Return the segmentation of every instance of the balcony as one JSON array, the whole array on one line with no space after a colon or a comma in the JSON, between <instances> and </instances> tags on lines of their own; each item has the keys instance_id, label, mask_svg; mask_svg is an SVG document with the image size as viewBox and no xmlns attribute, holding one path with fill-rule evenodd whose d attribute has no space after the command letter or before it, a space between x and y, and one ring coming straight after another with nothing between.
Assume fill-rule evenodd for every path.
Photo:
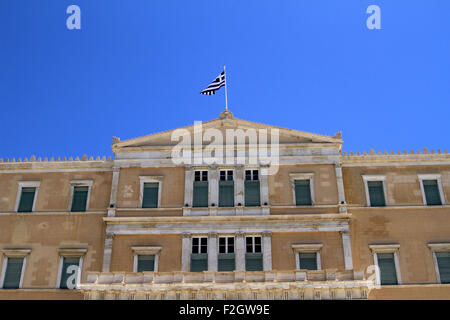
<instances>
[{"instance_id":1,"label":"balcony","mask_svg":"<svg viewBox=\"0 0 450 320\"><path fill-rule=\"evenodd\" d=\"M244 271L222 272L209 271L199 272L153 272L131 273L118 272L108 273L88 273L87 281L79 286L84 295L85 299L165 299L169 300L186 299L198 299L202 300L215 299L249 299L254 300L265 299L367 299L370 290L374 284L372 280L366 280L362 271L328 269L314 271L306 270L268 271L248 272Z\"/></svg>"}]
</instances>

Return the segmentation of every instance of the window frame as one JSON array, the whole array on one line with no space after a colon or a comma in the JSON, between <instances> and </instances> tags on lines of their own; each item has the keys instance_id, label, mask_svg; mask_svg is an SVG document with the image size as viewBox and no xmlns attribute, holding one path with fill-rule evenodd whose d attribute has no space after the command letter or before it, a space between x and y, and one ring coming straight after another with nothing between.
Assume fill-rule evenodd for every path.
<instances>
[{"instance_id":1,"label":"window frame","mask_svg":"<svg viewBox=\"0 0 450 320\"><path fill-rule=\"evenodd\" d=\"M70 196L68 210L70 212L72 212L72 207L75 188L76 187L88 187L88 192L86 202L86 207L85 211L87 212L89 210L89 206L93 181L94 180L71 180L70 183Z\"/></svg>"},{"instance_id":2,"label":"window frame","mask_svg":"<svg viewBox=\"0 0 450 320\"><path fill-rule=\"evenodd\" d=\"M60 288L60 284L62 276L62 270L63 266L64 258L79 258L79 270L77 276L77 283L81 283L81 277L84 258L87 252L87 248L62 248L58 250L59 258L58 272L56 284L56 289L66 290L67 289Z\"/></svg>"},{"instance_id":3,"label":"window frame","mask_svg":"<svg viewBox=\"0 0 450 320\"><path fill-rule=\"evenodd\" d=\"M295 256L296 264L296 269L301 271L300 266L300 258L299 254L302 253L316 253L316 260L317 270L322 270L321 253L322 247L323 249L323 244L321 243L316 243L312 244L292 244L291 246L294 252Z\"/></svg>"},{"instance_id":4,"label":"window frame","mask_svg":"<svg viewBox=\"0 0 450 320\"><path fill-rule=\"evenodd\" d=\"M4 289L3 287L9 258L23 258L23 262L22 266L20 279L19 284L19 288L17 289L22 289L23 287L23 283L28 257L31 252L31 249L5 249L3 250L2 251L3 255L2 272L1 270L0 281L0 290Z\"/></svg>"},{"instance_id":5,"label":"window frame","mask_svg":"<svg viewBox=\"0 0 450 320\"><path fill-rule=\"evenodd\" d=\"M156 209L154 208L143 208L144 184L147 183L158 183L158 192L157 207L155 208L160 208L161 206L162 185L163 176L141 176L139 177L140 181L140 189L139 204L139 208L148 209Z\"/></svg>"},{"instance_id":6,"label":"window frame","mask_svg":"<svg viewBox=\"0 0 450 320\"><path fill-rule=\"evenodd\" d=\"M418 174L418 177L420 185L422 196L424 206L428 206L426 198L425 189L423 183L424 180L436 180L437 182L439 194L440 195L441 205L446 205L445 194L443 191L441 178L441 174Z\"/></svg>"},{"instance_id":7,"label":"window frame","mask_svg":"<svg viewBox=\"0 0 450 320\"><path fill-rule=\"evenodd\" d=\"M310 182L310 190L311 202L311 206L315 206L314 180L314 173L310 172L308 173L291 173L289 174L291 185L293 201L293 205L297 207L308 207L308 205L303 206L299 205L297 205L296 200L295 180L309 180Z\"/></svg>"},{"instance_id":8,"label":"window frame","mask_svg":"<svg viewBox=\"0 0 450 320\"><path fill-rule=\"evenodd\" d=\"M384 175L363 175L364 187L365 187L366 201L368 207L372 207L370 199L370 195L369 191L368 182L382 182L384 198L385 202L385 206L389 205L388 201L387 192L386 176ZM374 208L381 208L384 206L378 206Z\"/></svg>"},{"instance_id":9,"label":"window frame","mask_svg":"<svg viewBox=\"0 0 450 320\"><path fill-rule=\"evenodd\" d=\"M217 206L221 208L232 208L236 206L236 172L234 168L218 168L217 188L218 196L218 201ZM220 203L220 186L221 182L228 182L230 181L234 182L233 183L233 206L221 206ZM220 175L222 171L225 171L225 180L220 180ZM227 180L229 171L232 171L232 180Z\"/></svg>"},{"instance_id":10,"label":"window frame","mask_svg":"<svg viewBox=\"0 0 450 320\"><path fill-rule=\"evenodd\" d=\"M18 212L19 207L21 198L22 196L22 189L27 187L31 188L35 187L35 191L32 208L31 212L35 212L36 201L38 196L38 192L40 187L40 181L19 181L18 184L17 194L16 199L14 211L17 213L31 213L29 212Z\"/></svg>"},{"instance_id":11,"label":"window frame","mask_svg":"<svg viewBox=\"0 0 450 320\"><path fill-rule=\"evenodd\" d=\"M261 176L261 170L259 167L255 167L249 166L251 167L244 167L243 174L244 172L243 178L243 182L244 186L243 191L243 198L244 204L243 202L244 207L248 207L252 208L256 207L261 207L262 205L262 196L261 187L262 183ZM246 185L246 181L258 181L259 183L259 204L256 206L251 205L249 206L246 205L246 191L245 193ZM251 179L249 180L246 179L246 171L251 171ZM254 171L258 171L258 178L257 180L253 179L254 177Z\"/></svg>"},{"instance_id":12,"label":"window frame","mask_svg":"<svg viewBox=\"0 0 450 320\"><path fill-rule=\"evenodd\" d=\"M138 256L143 255L153 255L155 256L154 263L154 271L152 272L158 272L159 267L159 258L162 248L162 246L134 246L132 247L133 255L133 272L137 272L138 264ZM152 271L147 271L150 272Z\"/></svg>"},{"instance_id":13,"label":"window frame","mask_svg":"<svg viewBox=\"0 0 450 320\"><path fill-rule=\"evenodd\" d=\"M442 284L441 280L437 258L436 253L443 252L450 252L450 243L430 243L426 246L428 246L432 253L433 260L434 264L437 281L438 284Z\"/></svg>"},{"instance_id":14,"label":"window frame","mask_svg":"<svg viewBox=\"0 0 450 320\"><path fill-rule=\"evenodd\" d=\"M374 265L377 267L376 282L377 285L381 285L381 273L379 268L378 259L378 253L393 253L394 257L395 270L396 270L397 285L401 285L402 283L401 273L399 259L399 254L400 244L378 244L376 245L369 245L369 247L372 252L374 260Z\"/></svg>"}]
</instances>

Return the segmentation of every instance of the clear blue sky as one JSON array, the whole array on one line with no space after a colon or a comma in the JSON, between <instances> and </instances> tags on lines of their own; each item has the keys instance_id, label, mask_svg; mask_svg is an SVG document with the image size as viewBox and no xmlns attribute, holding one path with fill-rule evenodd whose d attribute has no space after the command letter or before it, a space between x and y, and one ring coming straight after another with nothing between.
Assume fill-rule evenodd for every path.
<instances>
[{"instance_id":1,"label":"clear blue sky","mask_svg":"<svg viewBox=\"0 0 450 320\"><path fill-rule=\"evenodd\" d=\"M216 118L225 105L223 88L213 97L198 94L227 64L229 107L238 118L327 135L342 131L345 151L386 150L450 149L450 0L444 0L307 0L94 0L0 0L0 158L39 156L46 157L93 155L111 155L112 135L123 140ZM72 3L81 7L81 30L67 30L66 25L66 9ZM368 30L366 9L371 3L381 7L381 30Z\"/></svg>"}]
</instances>

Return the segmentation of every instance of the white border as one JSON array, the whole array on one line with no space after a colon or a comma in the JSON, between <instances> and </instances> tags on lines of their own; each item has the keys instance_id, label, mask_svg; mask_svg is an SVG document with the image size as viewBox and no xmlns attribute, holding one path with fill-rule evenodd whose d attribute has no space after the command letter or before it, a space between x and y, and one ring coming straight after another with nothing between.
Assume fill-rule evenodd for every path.
<instances>
[{"instance_id":1,"label":"white border","mask_svg":"<svg viewBox=\"0 0 450 320\"><path fill-rule=\"evenodd\" d=\"M373 254L374 259L374 263L377 267L377 270L379 270L378 259L377 253L393 253L394 255L394 261L396 273L397 280L397 284L401 286L402 282L400 268L398 253L400 246L399 244L382 244L378 245L368 245L371 250ZM380 273L376 272L376 284L381 286Z\"/></svg>"},{"instance_id":2,"label":"white border","mask_svg":"<svg viewBox=\"0 0 450 320\"><path fill-rule=\"evenodd\" d=\"M297 206L296 201L295 186L295 181L298 180L309 180L310 182L310 190L311 202L311 206L315 206L315 202L314 181L314 173L290 173L289 175L290 179L293 198L293 206ZM302 207L304 206L299 205L298 206Z\"/></svg>"},{"instance_id":3,"label":"white border","mask_svg":"<svg viewBox=\"0 0 450 320\"><path fill-rule=\"evenodd\" d=\"M22 188L27 187L34 187L36 188L34 197L33 201L32 210L31 212L34 212L39 189L40 187L40 181L19 181L18 184L17 194L16 199L14 212L18 212L20 201L22 194Z\"/></svg>"},{"instance_id":4,"label":"white border","mask_svg":"<svg viewBox=\"0 0 450 320\"><path fill-rule=\"evenodd\" d=\"M316 258L317 270L321 270L322 269L321 262L321 250L323 246L323 244L320 243L316 244L292 244L292 248L294 252L295 256L296 264L296 269L301 271L300 266L300 260L299 253L316 253Z\"/></svg>"},{"instance_id":5,"label":"white border","mask_svg":"<svg viewBox=\"0 0 450 320\"><path fill-rule=\"evenodd\" d=\"M445 205L446 203L445 199L445 195L443 191L441 179L441 174L418 174L418 178L420 182L420 186L422 194L423 200L424 205L427 205L425 192L423 184L423 180L437 180L438 188L440 196L441 201L441 205Z\"/></svg>"},{"instance_id":6,"label":"white border","mask_svg":"<svg viewBox=\"0 0 450 320\"><path fill-rule=\"evenodd\" d=\"M71 212L73 200L74 192L74 187L88 187L88 193L86 201L86 207L85 211L87 212L89 210L89 206L91 194L92 184L93 186L93 180L71 180L70 183L70 194L68 211Z\"/></svg>"},{"instance_id":7,"label":"white border","mask_svg":"<svg viewBox=\"0 0 450 320\"><path fill-rule=\"evenodd\" d=\"M385 206L388 206L387 188L386 183L386 176L384 175L363 175L362 177L364 182L366 198L366 202L368 207L371 207L370 196L368 186L368 181L381 181L383 186L383 190L385 203Z\"/></svg>"},{"instance_id":8,"label":"white border","mask_svg":"<svg viewBox=\"0 0 450 320\"><path fill-rule=\"evenodd\" d=\"M154 271L152 272L158 272L159 258L160 253L162 249L162 246L134 246L136 247L132 247L132 249L134 253L133 272L137 272L138 262L138 256L141 255L153 255L155 256L154 263Z\"/></svg>"},{"instance_id":9,"label":"white border","mask_svg":"<svg viewBox=\"0 0 450 320\"><path fill-rule=\"evenodd\" d=\"M0 289L3 289L5 275L6 275L7 264L8 258L23 258L23 262L22 266L20 279L19 284L19 288L20 290L23 286L23 282L27 261L28 255L30 254L31 250L32 249L7 249L3 250L3 260L1 276L0 281Z\"/></svg>"},{"instance_id":10,"label":"white border","mask_svg":"<svg viewBox=\"0 0 450 320\"><path fill-rule=\"evenodd\" d=\"M437 282L437 283L441 284L441 280L440 276L439 267L436 255L437 252L450 252L450 243L429 243L428 246L432 252L433 260L436 274Z\"/></svg>"},{"instance_id":11,"label":"white border","mask_svg":"<svg viewBox=\"0 0 450 320\"><path fill-rule=\"evenodd\" d=\"M161 204L162 184L163 176L141 176L139 177L140 181L140 188L139 207L143 209L143 197L144 187L144 183L158 183L158 199L157 208L161 208ZM153 209L151 208L144 208L145 209Z\"/></svg>"},{"instance_id":12,"label":"white border","mask_svg":"<svg viewBox=\"0 0 450 320\"><path fill-rule=\"evenodd\" d=\"M59 259L58 272L56 286L57 289L61 289L60 287L60 283L62 275L63 260L66 256L67 257L79 258L79 268L77 276L77 285L82 282L81 281L81 276L84 257L87 251L87 249L83 248L62 248L64 249L59 249Z\"/></svg>"}]
</instances>

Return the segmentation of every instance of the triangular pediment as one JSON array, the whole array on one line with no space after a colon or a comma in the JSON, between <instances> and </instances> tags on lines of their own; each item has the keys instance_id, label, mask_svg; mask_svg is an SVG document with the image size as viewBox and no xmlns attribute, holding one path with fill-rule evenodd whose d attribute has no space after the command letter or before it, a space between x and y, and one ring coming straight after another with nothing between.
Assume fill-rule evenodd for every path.
<instances>
[{"instance_id":1,"label":"triangular pediment","mask_svg":"<svg viewBox=\"0 0 450 320\"><path fill-rule=\"evenodd\" d=\"M235 118L229 111L224 111L219 118L201 123L203 132L208 129L214 129L220 131L225 141L227 130L242 130L245 132L250 129L255 129L259 133L261 129L267 130L268 141L270 144L270 135L273 129L277 129L279 134L279 144L342 144L340 133L332 137L290 129L283 128ZM119 150L124 151L128 149L159 147L169 147L178 144L178 140L171 141L174 133L180 133L184 132L192 137L194 136L194 124L188 126L131 139L127 140L121 141L116 138L112 146L113 150Z\"/></svg>"}]
</instances>

